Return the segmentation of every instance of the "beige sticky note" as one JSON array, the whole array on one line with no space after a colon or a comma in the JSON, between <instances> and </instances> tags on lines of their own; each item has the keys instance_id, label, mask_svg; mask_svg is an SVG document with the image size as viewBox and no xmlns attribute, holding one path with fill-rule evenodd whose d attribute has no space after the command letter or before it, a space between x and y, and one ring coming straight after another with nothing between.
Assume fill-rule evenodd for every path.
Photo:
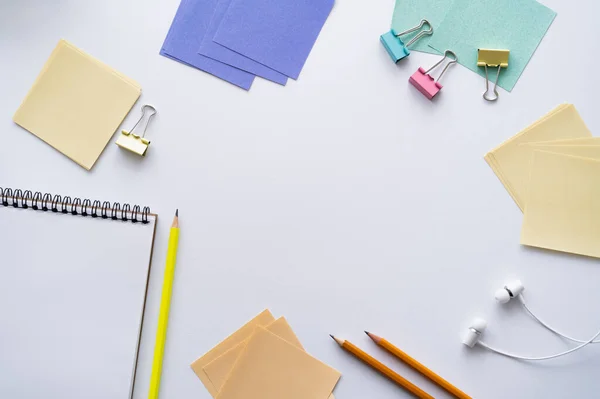
<instances>
[{"instance_id":1,"label":"beige sticky note","mask_svg":"<svg viewBox=\"0 0 600 399\"><path fill-rule=\"evenodd\" d=\"M13 118L14 122L35 135L86 169L91 169L114 134L141 94L141 88L137 83L90 56L62 39L54 50Z\"/></svg>"},{"instance_id":2,"label":"beige sticky note","mask_svg":"<svg viewBox=\"0 0 600 399\"><path fill-rule=\"evenodd\" d=\"M600 145L600 137L590 137L586 138L570 139L548 141L540 142L524 143L520 145L530 145L534 146L539 145L557 145L561 146L570 145Z\"/></svg>"},{"instance_id":3,"label":"beige sticky note","mask_svg":"<svg viewBox=\"0 0 600 399\"><path fill-rule=\"evenodd\" d=\"M225 353L202 368L210 379L214 387L219 391L225 382L236 362L238 358L243 352L250 338L250 337L229 350ZM289 324L285 318L281 317L264 328L293 345L301 349L304 349Z\"/></svg>"},{"instance_id":4,"label":"beige sticky note","mask_svg":"<svg viewBox=\"0 0 600 399\"><path fill-rule=\"evenodd\" d=\"M339 372L309 355L302 350L263 328L259 327L248 342L244 351L239 358L216 399L292 399L327 398L332 392L340 377Z\"/></svg>"},{"instance_id":5,"label":"beige sticky note","mask_svg":"<svg viewBox=\"0 0 600 399\"><path fill-rule=\"evenodd\" d=\"M521 235L521 243L525 245L595 257L600 257L600 202L600 161L589 159L535 150L532 157L530 182Z\"/></svg>"},{"instance_id":6,"label":"beige sticky note","mask_svg":"<svg viewBox=\"0 0 600 399\"><path fill-rule=\"evenodd\" d=\"M202 368L251 336L257 326L266 326L272 323L275 319L269 310L265 310L252 319L204 355L192 363L191 367L196 374L200 379L206 388L213 397L217 396L219 390L215 388L211 381Z\"/></svg>"},{"instance_id":7,"label":"beige sticky note","mask_svg":"<svg viewBox=\"0 0 600 399\"><path fill-rule=\"evenodd\" d=\"M600 160L600 145L564 145L542 144L532 144L533 151L538 150L560 154Z\"/></svg>"},{"instance_id":8,"label":"beige sticky note","mask_svg":"<svg viewBox=\"0 0 600 399\"><path fill-rule=\"evenodd\" d=\"M574 106L569 104L560 106L538 121L495 149L486 154L485 158L521 210L525 208L525 199L529 178L529 167L533 149L529 146L520 145L523 143L547 141L563 139L588 138L592 136Z\"/></svg>"},{"instance_id":9,"label":"beige sticky note","mask_svg":"<svg viewBox=\"0 0 600 399\"><path fill-rule=\"evenodd\" d=\"M214 387L219 391L229 375L239 356L242 354L249 339L248 339L229 350L219 357L202 368L211 381ZM298 338L285 318L281 317L264 328L293 345L301 349L304 349ZM330 394L329 399L335 399L334 395Z\"/></svg>"}]
</instances>

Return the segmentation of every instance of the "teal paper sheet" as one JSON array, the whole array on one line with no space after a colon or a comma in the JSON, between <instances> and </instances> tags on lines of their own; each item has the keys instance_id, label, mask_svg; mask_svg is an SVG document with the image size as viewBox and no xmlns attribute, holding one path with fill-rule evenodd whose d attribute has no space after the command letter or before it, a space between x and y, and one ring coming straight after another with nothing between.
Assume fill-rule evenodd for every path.
<instances>
[{"instance_id":1,"label":"teal paper sheet","mask_svg":"<svg viewBox=\"0 0 600 399\"><path fill-rule=\"evenodd\" d=\"M454 0L396 0L392 21L392 28L398 32L402 32L418 25L422 19L428 20L431 24L434 30L433 35L423 37L409 47L412 50L435 54L442 54L428 45L430 41L437 34L437 30L448 12L452 7ZM406 42L418 32L403 37L403 41Z\"/></svg>"},{"instance_id":2,"label":"teal paper sheet","mask_svg":"<svg viewBox=\"0 0 600 399\"><path fill-rule=\"evenodd\" d=\"M457 54L459 63L485 77L484 67L477 67L477 48L504 49L510 49L509 66L501 71L498 85L506 90L511 91L522 73L555 17L557 13L534 0L454 0L454 5L430 40L428 45L441 52L449 48ZM492 83L496 78L497 69L488 69L488 74Z\"/></svg>"}]
</instances>

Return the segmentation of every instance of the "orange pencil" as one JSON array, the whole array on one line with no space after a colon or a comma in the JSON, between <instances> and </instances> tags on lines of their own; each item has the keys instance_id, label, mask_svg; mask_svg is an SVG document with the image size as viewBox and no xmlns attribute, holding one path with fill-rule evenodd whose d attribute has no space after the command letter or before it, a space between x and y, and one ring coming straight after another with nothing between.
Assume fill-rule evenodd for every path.
<instances>
[{"instance_id":1,"label":"orange pencil","mask_svg":"<svg viewBox=\"0 0 600 399\"><path fill-rule=\"evenodd\" d=\"M333 335L330 335L341 347L355 356L399 385L411 393L418 398L423 399L434 399L433 397L382 363L348 341L334 337Z\"/></svg>"},{"instance_id":2,"label":"orange pencil","mask_svg":"<svg viewBox=\"0 0 600 399\"><path fill-rule=\"evenodd\" d=\"M366 334L379 346L383 348L396 357L408 365L451 394L455 397L461 399L471 399L471 397L460 390L437 374L386 340L374 334L365 331Z\"/></svg>"}]
</instances>

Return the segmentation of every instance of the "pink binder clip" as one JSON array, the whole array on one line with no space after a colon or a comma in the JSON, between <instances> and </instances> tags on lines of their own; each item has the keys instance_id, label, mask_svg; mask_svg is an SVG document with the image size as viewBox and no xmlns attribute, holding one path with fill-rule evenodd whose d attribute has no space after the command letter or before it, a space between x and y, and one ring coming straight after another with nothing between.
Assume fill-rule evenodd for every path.
<instances>
[{"instance_id":1,"label":"pink binder clip","mask_svg":"<svg viewBox=\"0 0 600 399\"><path fill-rule=\"evenodd\" d=\"M457 57L451 50L446 50L442 59L426 71L421 67L409 78L409 82L419 90L424 95L430 100L444 87L438 82L442 77L451 64L457 63ZM436 80L428 73L444 62L447 57L450 61L446 65Z\"/></svg>"}]
</instances>

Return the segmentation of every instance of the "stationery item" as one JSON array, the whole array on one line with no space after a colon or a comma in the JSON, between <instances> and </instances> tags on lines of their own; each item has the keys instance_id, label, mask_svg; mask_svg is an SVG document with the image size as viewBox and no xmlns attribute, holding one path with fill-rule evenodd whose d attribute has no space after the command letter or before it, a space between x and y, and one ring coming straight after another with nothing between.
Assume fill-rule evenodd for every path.
<instances>
[{"instance_id":1,"label":"stationery item","mask_svg":"<svg viewBox=\"0 0 600 399\"><path fill-rule=\"evenodd\" d=\"M530 142L545 141L563 139L590 138L591 134L575 108L572 104L563 104L518 134L485 155L485 159L522 211L525 207L527 190L529 183L529 167L533 150L531 146L521 144Z\"/></svg>"},{"instance_id":2,"label":"stationery item","mask_svg":"<svg viewBox=\"0 0 600 399\"><path fill-rule=\"evenodd\" d=\"M237 361L229 376L218 394L217 399L283 399L327 398L332 392L340 377L340 373L309 355L305 352L262 327L257 327L255 332L249 340L244 351Z\"/></svg>"},{"instance_id":3,"label":"stationery item","mask_svg":"<svg viewBox=\"0 0 600 399\"><path fill-rule=\"evenodd\" d=\"M233 0L217 31L213 37L213 41L285 75L293 79L297 79L320 32L334 5L334 0Z\"/></svg>"},{"instance_id":4,"label":"stationery item","mask_svg":"<svg viewBox=\"0 0 600 399\"><path fill-rule=\"evenodd\" d=\"M399 385L415 396L421 399L433 399L433 397L388 367L353 344L346 340L330 335L333 340L341 347L359 359Z\"/></svg>"},{"instance_id":5,"label":"stationery item","mask_svg":"<svg viewBox=\"0 0 600 399\"><path fill-rule=\"evenodd\" d=\"M90 56L67 41L60 40L20 106L14 115L13 121L88 170L92 168L109 141L141 94L141 88L137 83Z\"/></svg>"},{"instance_id":6,"label":"stationery item","mask_svg":"<svg viewBox=\"0 0 600 399\"><path fill-rule=\"evenodd\" d=\"M534 150L531 163L529 187L521 234L521 244L594 257L600 257L600 248L598 244L600 237L600 231L597 227L600 222L600 205L596 199L600 194L600 161L566 155Z\"/></svg>"},{"instance_id":7,"label":"stationery item","mask_svg":"<svg viewBox=\"0 0 600 399\"><path fill-rule=\"evenodd\" d=\"M192 369L202 382L211 395L216 398L219 392L204 371L203 368L211 362L219 357L229 350L250 337L257 326L266 326L276 320L269 310L265 310L248 322L243 326L190 365Z\"/></svg>"},{"instance_id":8,"label":"stationery item","mask_svg":"<svg viewBox=\"0 0 600 399\"><path fill-rule=\"evenodd\" d=\"M439 27L446 15L453 5L453 0L446 0L442 2L438 0L396 0L393 14L391 27L397 32L403 31L409 29L415 21L419 20L422 16L426 15L428 20L432 26ZM442 53L429 46L432 36L424 36L419 41L414 43L411 48L412 50L441 55Z\"/></svg>"},{"instance_id":9,"label":"stationery item","mask_svg":"<svg viewBox=\"0 0 600 399\"><path fill-rule=\"evenodd\" d=\"M508 63L510 51L508 50L486 49L478 49L477 67L484 67L485 73L485 80L486 84L484 94L483 92L483 97L486 101L490 101L492 102L497 100L499 96L497 89L499 76L502 68L508 68ZM492 97L488 96L489 88L488 67L497 68L497 74L493 90L494 96Z\"/></svg>"},{"instance_id":10,"label":"stationery item","mask_svg":"<svg viewBox=\"0 0 600 399\"><path fill-rule=\"evenodd\" d=\"M204 37L208 25L215 9L218 0L182 0L161 49L160 54L213 75L246 90L250 89L255 76L250 73L201 55L197 51Z\"/></svg>"},{"instance_id":11,"label":"stationery item","mask_svg":"<svg viewBox=\"0 0 600 399\"><path fill-rule=\"evenodd\" d=\"M417 371L455 397L461 399L471 399L471 397L431 370L395 346L385 339L378 336L372 333L365 331L366 334L378 345Z\"/></svg>"},{"instance_id":12,"label":"stationery item","mask_svg":"<svg viewBox=\"0 0 600 399\"><path fill-rule=\"evenodd\" d=\"M443 58L426 71L421 67L409 78L409 82L419 90L424 95L430 100L444 87L439 82L439 81L449 67L457 62L456 56L451 50L446 50ZM446 59L450 59L445 66L436 80L428 73L443 63Z\"/></svg>"},{"instance_id":13,"label":"stationery item","mask_svg":"<svg viewBox=\"0 0 600 399\"><path fill-rule=\"evenodd\" d=\"M159 395L163 359L166 341L171 299L175 274L175 268L179 238L179 231L178 210L176 210L170 231L162 292L159 317L156 338L152 371L148 399L158 399Z\"/></svg>"},{"instance_id":14,"label":"stationery item","mask_svg":"<svg viewBox=\"0 0 600 399\"><path fill-rule=\"evenodd\" d=\"M117 139L116 144L120 147L137 154L141 156L145 156L150 142L149 140L145 139L145 134L151 119L156 113L156 109L152 106L147 104L142 107L142 115L131 130L128 132L123 130L120 137ZM148 115L143 126L143 130L141 136L134 133L135 129L146 116L146 110Z\"/></svg>"},{"instance_id":15,"label":"stationery item","mask_svg":"<svg viewBox=\"0 0 600 399\"><path fill-rule=\"evenodd\" d=\"M394 62L396 63L411 54L408 47L423 37L429 35L433 35L433 28L429 22L425 19L422 19L418 25L404 31L397 33L393 28L388 32L380 36L380 41ZM400 37L417 31L420 31L410 41L405 44ZM421 29L426 25L430 27L426 31Z\"/></svg>"},{"instance_id":16,"label":"stationery item","mask_svg":"<svg viewBox=\"0 0 600 399\"><path fill-rule=\"evenodd\" d=\"M600 145L550 145L544 144L530 143L531 147L533 151L539 150L553 153L558 154L568 155L591 159L600 160Z\"/></svg>"},{"instance_id":17,"label":"stationery item","mask_svg":"<svg viewBox=\"0 0 600 399\"><path fill-rule=\"evenodd\" d=\"M245 349L248 341L247 339L229 350L219 357L203 367L203 370L209 378L215 388L219 391L225 382L238 359ZM265 329L281 338L300 349L305 350L285 318L281 317L265 327ZM334 399L334 395L330 394L329 399Z\"/></svg>"},{"instance_id":18,"label":"stationery item","mask_svg":"<svg viewBox=\"0 0 600 399\"><path fill-rule=\"evenodd\" d=\"M585 138L556 140L530 143L524 143L520 145L541 146L572 146L570 145L577 146L595 146L600 145L600 137L589 137Z\"/></svg>"},{"instance_id":19,"label":"stationery item","mask_svg":"<svg viewBox=\"0 0 600 399\"><path fill-rule=\"evenodd\" d=\"M0 398L131 398L133 394L157 216L146 207L43 193L18 189L0 188L0 225L9 228L2 237L1 257L2 285L0 301L11 306L3 306L0 334Z\"/></svg>"},{"instance_id":20,"label":"stationery item","mask_svg":"<svg viewBox=\"0 0 600 399\"><path fill-rule=\"evenodd\" d=\"M219 26L229 7L231 0L219 0L209 24L206 32L198 50L199 54L216 60L240 69L282 85L287 84L287 76L263 65L255 61L218 44L212 40L219 27Z\"/></svg>"},{"instance_id":21,"label":"stationery item","mask_svg":"<svg viewBox=\"0 0 600 399\"><path fill-rule=\"evenodd\" d=\"M477 48L501 48L510 49L511 66L499 78L498 85L508 91L512 90L555 17L556 13L535 0L481 0L476 2L469 0L453 0L453 4L439 27L436 26L436 35L430 39L429 45L439 51L450 48L454 51L459 58L459 63L484 77L486 72L477 66Z\"/></svg>"}]
</instances>

